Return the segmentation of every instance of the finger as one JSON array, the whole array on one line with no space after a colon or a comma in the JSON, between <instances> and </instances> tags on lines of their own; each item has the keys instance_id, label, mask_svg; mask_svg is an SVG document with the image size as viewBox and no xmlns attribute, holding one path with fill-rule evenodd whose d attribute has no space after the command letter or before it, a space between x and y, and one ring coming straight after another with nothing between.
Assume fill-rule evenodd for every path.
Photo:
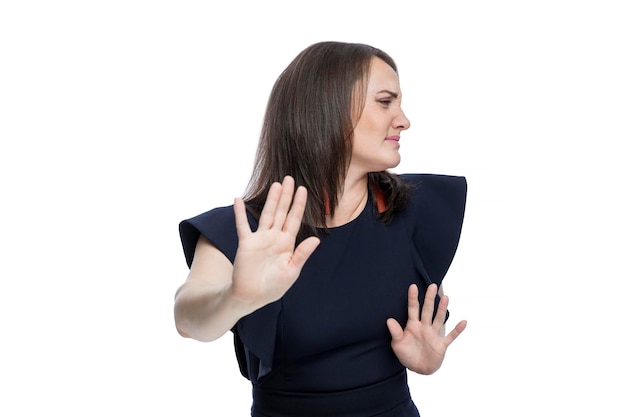
<instances>
[{"instance_id":1,"label":"finger","mask_svg":"<svg viewBox=\"0 0 626 417\"><path fill-rule=\"evenodd\" d=\"M282 187L276 210L274 217L274 225L282 230L284 226L285 220L289 212L292 203L294 191L294 179L290 176L285 176L282 183Z\"/></svg>"},{"instance_id":2,"label":"finger","mask_svg":"<svg viewBox=\"0 0 626 417\"><path fill-rule=\"evenodd\" d=\"M445 338L444 341L446 347L450 345L465 329L467 325L467 321L465 320L461 320L455 327Z\"/></svg>"},{"instance_id":3,"label":"finger","mask_svg":"<svg viewBox=\"0 0 626 417\"><path fill-rule=\"evenodd\" d=\"M241 198L236 198L234 202L234 209L235 219L237 234L240 239L247 234L251 233L251 231L246 212L245 204Z\"/></svg>"},{"instance_id":4,"label":"finger","mask_svg":"<svg viewBox=\"0 0 626 417\"><path fill-rule=\"evenodd\" d=\"M295 236L299 232L302 219L306 206L307 196L307 192L306 187L300 186L296 191L291 208L289 212L283 228L283 230L292 234Z\"/></svg>"},{"instance_id":5,"label":"finger","mask_svg":"<svg viewBox=\"0 0 626 417\"><path fill-rule=\"evenodd\" d=\"M291 260L292 265L299 271L301 270L305 263L313 252L318 246L320 242L320 239L312 236L306 239L299 244L295 250Z\"/></svg>"},{"instance_id":6,"label":"finger","mask_svg":"<svg viewBox=\"0 0 626 417\"><path fill-rule=\"evenodd\" d=\"M395 319L391 318L390 318L386 321L392 340L398 340L402 339L404 332L401 325Z\"/></svg>"},{"instance_id":7,"label":"finger","mask_svg":"<svg viewBox=\"0 0 626 417\"><path fill-rule=\"evenodd\" d=\"M437 326L443 326L444 324L448 306L449 304L449 298L448 296L444 296L440 298L440 299L437 310L436 315L433 321L433 324Z\"/></svg>"},{"instance_id":8,"label":"finger","mask_svg":"<svg viewBox=\"0 0 626 417\"><path fill-rule=\"evenodd\" d=\"M424 304L422 308L421 316L421 320L424 321L428 324L432 324L433 314L434 310L435 298L437 291L437 285L433 283L428 286L424 300Z\"/></svg>"},{"instance_id":9,"label":"finger","mask_svg":"<svg viewBox=\"0 0 626 417\"><path fill-rule=\"evenodd\" d=\"M410 284L408 291L408 320L412 320L419 321L419 304L418 295L419 291L416 284Z\"/></svg>"},{"instance_id":10,"label":"finger","mask_svg":"<svg viewBox=\"0 0 626 417\"><path fill-rule=\"evenodd\" d=\"M270 187L263 209L259 218L259 224L258 229L266 229L271 228L274 222L274 218L276 209L280 195L282 187L280 183L274 182Z\"/></svg>"}]
</instances>

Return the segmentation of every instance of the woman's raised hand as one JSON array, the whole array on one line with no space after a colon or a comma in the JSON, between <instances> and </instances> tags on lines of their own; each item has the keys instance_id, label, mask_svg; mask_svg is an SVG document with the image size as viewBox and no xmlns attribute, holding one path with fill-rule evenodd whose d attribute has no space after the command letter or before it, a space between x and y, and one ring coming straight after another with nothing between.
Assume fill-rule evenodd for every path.
<instances>
[{"instance_id":1,"label":"woman's raised hand","mask_svg":"<svg viewBox=\"0 0 626 417\"><path fill-rule=\"evenodd\" d=\"M387 323L392 339L391 345L394 352L401 363L407 368L417 373L426 375L431 374L440 368L449 345L463 332L467 324L466 320L460 321L448 335L444 335L445 329L444 322L449 301L448 297L442 294L437 311L434 311L435 299L437 292L437 284L430 284L425 295L424 305L420 316L417 285L413 284L408 289L408 320L404 328L393 318L388 319Z\"/></svg>"},{"instance_id":2,"label":"woman's raised hand","mask_svg":"<svg viewBox=\"0 0 626 417\"><path fill-rule=\"evenodd\" d=\"M281 184L277 182L271 186L263 209L259 219L258 229L252 233L247 217L244 202L239 198L235 199L234 207L239 244L235 259L231 291L232 296L252 311L281 298L297 279L304 264L320 242L317 237L309 237L295 247L296 238L299 231L307 199L307 190L303 187L298 187L294 194L295 183L292 177L286 176Z\"/></svg>"}]
</instances>

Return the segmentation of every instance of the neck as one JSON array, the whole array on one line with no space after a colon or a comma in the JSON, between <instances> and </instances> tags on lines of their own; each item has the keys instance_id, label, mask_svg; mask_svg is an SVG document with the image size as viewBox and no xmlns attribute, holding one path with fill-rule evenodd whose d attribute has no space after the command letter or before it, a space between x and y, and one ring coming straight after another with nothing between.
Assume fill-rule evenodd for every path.
<instances>
[{"instance_id":1,"label":"neck","mask_svg":"<svg viewBox=\"0 0 626 417\"><path fill-rule=\"evenodd\" d=\"M367 176L362 176L358 178L352 178L349 176L346 178L342 192L339 196L337 205L333 216L328 215L326 221L328 227L335 227L343 225L355 219L360 214L367 204L368 194L368 189Z\"/></svg>"}]
</instances>

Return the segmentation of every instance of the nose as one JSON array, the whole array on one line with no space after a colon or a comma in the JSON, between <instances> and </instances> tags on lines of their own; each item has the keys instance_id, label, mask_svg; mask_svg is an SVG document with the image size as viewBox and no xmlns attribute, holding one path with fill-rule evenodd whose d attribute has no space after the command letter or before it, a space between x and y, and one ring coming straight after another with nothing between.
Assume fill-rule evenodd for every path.
<instances>
[{"instance_id":1,"label":"nose","mask_svg":"<svg viewBox=\"0 0 626 417\"><path fill-rule=\"evenodd\" d=\"M394 128L398 130L405 130L409 128L410 126L410 122L409 120L402 109L399 109L399 113L393 120L392 124L393 128Z\"/></svg>"}]
</instances>

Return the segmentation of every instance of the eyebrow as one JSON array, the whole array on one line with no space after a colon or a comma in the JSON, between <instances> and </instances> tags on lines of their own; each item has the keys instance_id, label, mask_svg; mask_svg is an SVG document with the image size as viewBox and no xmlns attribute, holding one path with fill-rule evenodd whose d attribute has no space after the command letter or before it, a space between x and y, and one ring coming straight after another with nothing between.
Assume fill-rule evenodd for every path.
<instances>
[{"instance_id":1,"label":"eyebrow","mask_svg":"<svg viewBox=\"0 0 626 417\"><path fill-rule=\"evenodd\" d=\"M398 98L398 93L388 90L384 89L377 92L377 94L384 93L386 93L390 95L394 98Z\"/></svg>"}]
</instances>

